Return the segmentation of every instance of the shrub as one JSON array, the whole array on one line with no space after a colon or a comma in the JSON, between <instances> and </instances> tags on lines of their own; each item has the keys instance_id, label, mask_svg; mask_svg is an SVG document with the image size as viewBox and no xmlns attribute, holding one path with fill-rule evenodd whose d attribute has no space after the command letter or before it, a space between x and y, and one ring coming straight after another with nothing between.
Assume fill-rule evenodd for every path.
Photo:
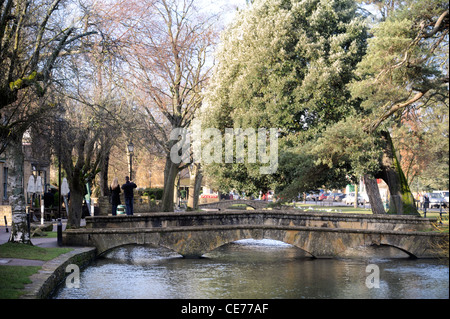
<instances>
[{"instance_id":1,"label":"shrub","mask_svg":"<svg viewBox=\"0 0 450 319\"><path fill-rule=\"evenodd\" d=\"M163 188L145 188L142 195L145 196L149 196L150 199L159 200L161 200L163 195Z\"/></svg>"}]
</instances>

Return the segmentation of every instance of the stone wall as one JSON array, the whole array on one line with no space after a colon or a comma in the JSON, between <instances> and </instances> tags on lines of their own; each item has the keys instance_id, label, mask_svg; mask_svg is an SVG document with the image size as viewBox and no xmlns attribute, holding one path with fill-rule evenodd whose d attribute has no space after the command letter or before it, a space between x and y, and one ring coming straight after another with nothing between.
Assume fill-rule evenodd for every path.
<instances>
[{"instance_id":1,"label":"stone wall","mask_svg":"<svg viewBox=\"0 0 450 319\"><path fill-rule=\"evenodd\" d=\"M5 226L5 218L4 218L6 215L8 227L9 226L11 226L12 220L12 215L11 206L9 205L0 205L0 226Z\"/></svg>"},{"instance_id":2,"label":"stone wall","mask_svg":"<svg viewBox=\"0 0 450 319\"><path fill-rule=\"evenodd\" d=\"M436 245L444 241L448 241L448 234L433 232L378 231L374 230L323 228L319 227L287 226L256 225L220 225L215 226L201 226L138 228L72 229L63 232L63 245L88 246L95 246L99 255L110 249L127 244L140 245L162 246L172 250L187 258L197 258L214 249L228 243L243 239L269 239L278 240L296 246L316 258L326 258L358 256L359 252L371 246L393 246L416 258L437 258L442 256L442 251L436 249Z\"/></svg>"},{"instance_id":3,"label":"stone wall","mask_svg":"<svg viewBox=\"0 0 450 319\"><path fill-rule=\"evenodd\" d=\"M407 231L426 231L432 229L432 224L436 219L427 219L413 216L401 215L402 216L392 215L352 214L313 212L314 211L303 212L295 210L282 210L278 211L264 210L253 210L249 211L200 212L185 212L155 213L147 214L143 213L132 216L114 216L90 217L86 218L86 228L137 228L160 227L207 226L218 225L263 225L286 226L295 226L329 228L363 229L372 230Z\"/></svg>"},{"instance_id":4,"label":"stone wall","mask_svg":"<svg viewBox=\"0 0 450 319\"><path fill-rule=\"evenodd\" d=\"M373 245L386 245L395 247L417 258L434 258L443 253L435 250L436 245L442 241L448 242L448 235L429 231L432 220L412 216L368 215L287 211L272 211L262 210L258 211L152 213L133 215L86 217L86 228L66 230L63 234L64 245L85 246L95 246L99 254L118 246L129 244L153 245L162 246L173 250L188 258L198 257L224 244L238 240L251 238L258 239L264 238L278 240L291 244L307 252L317 258L326 258L351 255Z\"/></svg>"},{"instance_id":5,"label":"stone wall","mask_svg":"<svg viewBox=\"0 0 450 319\"><path fill-rule=\"evenodd\" d=\"M160 211L161 201L151 201L148 196L138 196L134 195L134 213L156 212ZM104 196L94 199L96 204L99 208L99 216L105 216L112 215L112 207L109 201L109 196ZM121 204L125 206L125 200L122 192L121 197Z\"/></svg>"},{"instance_id":6,"label":"stone wall","mask_svg":"<svg viewBox=\"0 0 450 319\"><path fill-rule=\"evenodd\" d=\"M86 248L78 248L68 253L62 255L45 263L40 271L30 277L32 283L25 286L25 294L21 296L21 299L48 299L57 287L66 277L69 273L66 272L66 267L70 264L74 264L81 268L83 268L96 258L96 248L84 247Z\"/></svg>"}]
</instances>

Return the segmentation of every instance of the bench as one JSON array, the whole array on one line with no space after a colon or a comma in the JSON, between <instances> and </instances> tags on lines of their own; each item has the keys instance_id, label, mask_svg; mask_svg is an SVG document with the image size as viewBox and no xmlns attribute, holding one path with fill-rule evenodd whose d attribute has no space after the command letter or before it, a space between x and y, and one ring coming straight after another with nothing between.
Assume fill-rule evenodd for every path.
<instances>
[{"instance_id":1,"label":"bench","mask_svg":"<svg viewBox=\"0 0 450 319\"><path fill-rule=\"evenodd\" d=\"M44 211L44 220L47 221L52 221L54 218L55 220L59 217L58 214L58 210L54 208L45 208ZM40 221L41 217L41 209L39 208L31 208L30 211L30 215L31 221L37 222ZM66 215L65 208L61 209L61 217L63 217Z\"/></svg>"}]
</instances>

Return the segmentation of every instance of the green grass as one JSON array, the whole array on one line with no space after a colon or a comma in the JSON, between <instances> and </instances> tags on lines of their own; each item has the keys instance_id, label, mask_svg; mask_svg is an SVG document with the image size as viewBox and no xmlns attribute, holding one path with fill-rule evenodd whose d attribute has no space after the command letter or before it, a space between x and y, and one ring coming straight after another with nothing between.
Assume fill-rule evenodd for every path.
<instances>
[{"instance_id":1,"label":"green grass","mask_svg":"<svg viewBox=\"0 0 450 319\"><path fill-rule=\"evenodd\" d=\"M31 283L30 276L38 272L42 268L39 266L10 266L2 265L0 268L0 299L16 299L20 297L24 292L23 290L26 284Z\"/></svg>"},{"instance_id":2,"label":"green grass","mask_svg":"<svg viewBox=\"0 0 450 319\"><path fill-rule=\"evenodd\" d=\"M308 210L309 209L316 211L331 212L351 213L360 214L372 214L371 209L365 209L360 207L356 208L352 206L329 206L313 205L298 203L296 203L296 207ZM448 208L442 215L442 225L440 224L436 225L439 227L434 230L444 232L448 232L449 223L449 219ZM439 212L432 212L428 211L426 217L429 218L436 218L439 222L440 216ZM424 216L423 211L419 210L419 212L422 217Z\"/></svg>"},{"instance_id":3,"label":"green grass","mask_svg":"<svg viewBox=\"0 0 450 319\"><path fill-rule=\"evenodd\" d=\"M44 248L25 244L13 243L6 243L1 245L0 246L0 258L13 258L30 259L46 261L53 259L64 253L72 251L72 248Z\"/></svg>"},{"instance_id":4,"label":"green grass","mask_svg":"<svg viewBox=\"0 0 450 319\"><path fill-rule=\"evenodd\" d=\"M57 238L57 232L52 231L50 232L44 232L46 235L42 237L38 236L34 236L33 238Z\"/></svg>"},{"instance_id":5,"label":"green grass","mask_svg":"<svg viewBox=\"0 0 450 319\"><path fill-rule=\"evenodd\" d=\"M296 203L295 207L303 209L308 210L311 208L311 210L317 211L332 212L351 213L360 214L370 214L372 213L371 209L366 209L361 207L355 208L352 206L327 206L304 204L300 203Z\"/></svg>"},{"instance_id":6,"label":"green grass","mask_svg":"<svg viewBox=\"0 0 450 319\"><path fill-rule=\"evenodd\" d=\"M24 293L23 290L25 285L31 283L30 276L38 272L42 268L39 266L18 266L0 265L0 299L17 299ZM36 246L16 243L7 243L0 245L0 258L12 258L29 259L47 261L55 258L62 254L66 253L73 250L72 248L44 248Z\"/></svg>"},{"instance_id":7,"label":"green grass","mask_svg":"<svg viewBox=\"0 0 450 319\"><path fill-rule=\"evenodd\" d=\"M249 207L245 204L234 204L230 206L229 209L244 210L253 210L253 208Z\"/></svg>"}]
</instances>

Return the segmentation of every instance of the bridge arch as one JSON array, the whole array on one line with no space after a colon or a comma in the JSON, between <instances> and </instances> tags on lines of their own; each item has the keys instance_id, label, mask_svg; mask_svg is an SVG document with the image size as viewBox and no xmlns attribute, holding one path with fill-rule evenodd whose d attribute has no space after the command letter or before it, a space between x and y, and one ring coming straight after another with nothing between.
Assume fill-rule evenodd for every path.
<instances>
[{"instance_id":1,"label":"bridge arch","mask_svg":"<svg viewBox=\"0 0 450 319\"><path fill-rule=\"evenodd\" d=\"M306 258L315 258L312 254L302 248L299 247L282 241L277 239L271 238L262 238L264 239L268 239L276 241L281 243L288 244L303 252L304 253ZM223 244L214 248L209 251L204 253L204 255L212 252L217 249L219 249L224 246L244 240L248 239L261 240L261 238L255 239L257 238L248 237L250 238L244 238L233 241L230 241Z\"/></svg>"},{"instance_id":2,"label":"bridge arch","mask_svg":"<svg viewBox=\"0 0 450 319\"><path fill-rule=\"evenodd\" d=\"M222 246L243 239L268 239L280 241L300 249L313 257L322 257L323 253L314 251L314 248L307 239L308 235L302 236L301 232L297 234L291 234L291 231L281 230L273 230L269 231L260 229L241 229L235 230L213 232L192 232L184 236L184 238L180 240L175 240L171 243L167 242L161 245L163 246L177 252L187 258L197 258Z\"/></svg>"},{"instance_id":3,"label":"bridge arch","mask_svg":"<svg viewBox=\"0 0 450 319\"><path fill-rule=\"evenodd\" d=\"M173 252L177 254L181 257L192 258L200 258L204 255L213 251L228 244L239 241L239 240L252 239L258 240L265 239L275 240L287 244L289 244L298 249L309 255L305 257L309 257L316 258L311 253L307 251L303 248L293 244L284 241L277 237L278 238L260 238L256 236L250 234L246 234L243 236L238 236L219 241L216 242L214 246L210 245L207 250L206 250L201 253L192 255L193 254L187 254L181 249L172 244L160 242L148 243L150 242L142 243L137 243L131 240L128 242L112 243L107 247L103 247L97 251L98 256L104 256L115 249L128 246L148 247L153 248L164 248Z\"/></svg>"},{"instance_id":4,"label":"bridge arch","mask_svg":"<svg viewBox=\"0 0 450 319\"><path fill-rule=\"evenodd\" d=\"M129 244L162 246L172 250L187 258L197 258L223 245L242 239L274 239L292 245L317 258L330 258L344 256L360 251L364 253L364 247L380 245L392 246L415 258L432 258L443 253L436 250L436 245L443 241L448 243L448 235L422 231L428 224L419 219L411 218L370 216L292 212L274 212L265 210L249 213L243 212L209 213L205 212L183 213L159 213L140 216L110 217L106 216L92 217L92 221L86 228L66 230L63 234L63 244L77 246L95 246L99 255L113 248ZM234 203L239 203L239 201L228 201Z\"/></svg>"},{"instance_id":5,"label":"bridge arch","mask_svg":"<svg viewBox=\"0 0 450 319\"><path fill-rule=\"evenodd\" d=\"M398 251L403 253L409 257L409 258L413 259L417 259L417 256L409 251L405 249L404 248L389 244L382 244L378 245L372 245L373 248L375 246L389 248L393 248Z\"/></svg>"},{"instance_id":6,"label":"bridge arch","mask_svg":"<svg viewBox=\"0 0 450 319\"><path fill-rule=\"evenodd\" d=\"M363 234L356 232L348 233L311 230L261 229L232 229L226 230L206 232L198 232L194 231L187 234L182 238L178 238L171 242L167 242L161 245L173 250L187 258L198 258L207 253L221 246L243 239L268 239L277 240L289 244L298 248L309 254L314 258L331 258L339 256L348 257L361 256L355 253L361 248L373 246L390 246L404 252L409 256L417 259L416 248L411 240L393 239L390 237L381 237L378 235Z\"/></svg>"},{"instance_id":7,"label":"bridge arch","mask_svg":"<svg viewBox=\"0 0 450 319\"><path fill-rule=\"evenodd\" d=\"M266 239L274 240L288 244L299 249L310 256L306 257L317 258L323 258L323 256L314 255L314 252L308 251L306 245L300 245L295 241L291 241L292 237L286 236L282 234L268 236L260 237L259 234L250 234L246 232L238 236L227 237L220 240L218 240L200 253L196 254L187 254L184 250L177 246L169 243L159 242L160 241L140 243L132 240L128 242L110 242L111 244L107 247L100 248L102 246L97 245L100 249L97 251L98 256L103 256L108 253L117 248L128 246L139 246L155 248L161 247L171 251L177 254L181 257L192 258L198 258L219 248L226 245L240 240L251 239L259 240ZM348 247L340 252L343 257L361 257L362 255L361 251L352 251L353 248L376 247L391 247L403 253L410 258L415 259L419 257L404 248L385 243L379 244L374 243L367 246L352 247Z\"/></svg>"},{"instance_id":8,"label":"bridge arch","mask_svg":"<svg viewBox=\"0 0 450 319\"><path fill-rule=\"evenodd\" d=\"M104 256L113 251L116 249L118 249L126 247L132 247L130 246L137 247L158 248L163 248L176 254L181 258L184 257L176 251L169 247L167 247L160 245L150 243L146 243L142 244L142 243L137 244L139 243L129 242L131 243L124 243L117 245L113 245L111 246L107 249L100 251L97 252L97 256L100 257Z\"/></svg>"},{"instance_id":9,"label":"bridge arch","mask_svg":"<svg viewBox=\"0 0 450 319\"><path fill-rule=\"evenodd\" d=\"M239 199L237 200L222 200L220 201L207 204L203 204L199 205L200 210L201 209L211 209L226 210L231 208L232 206L237 205L245 205L254 209L255 210L266 208L267 208L268 202L257 200L249 200Z\"/></svg>"}]
</instances>

